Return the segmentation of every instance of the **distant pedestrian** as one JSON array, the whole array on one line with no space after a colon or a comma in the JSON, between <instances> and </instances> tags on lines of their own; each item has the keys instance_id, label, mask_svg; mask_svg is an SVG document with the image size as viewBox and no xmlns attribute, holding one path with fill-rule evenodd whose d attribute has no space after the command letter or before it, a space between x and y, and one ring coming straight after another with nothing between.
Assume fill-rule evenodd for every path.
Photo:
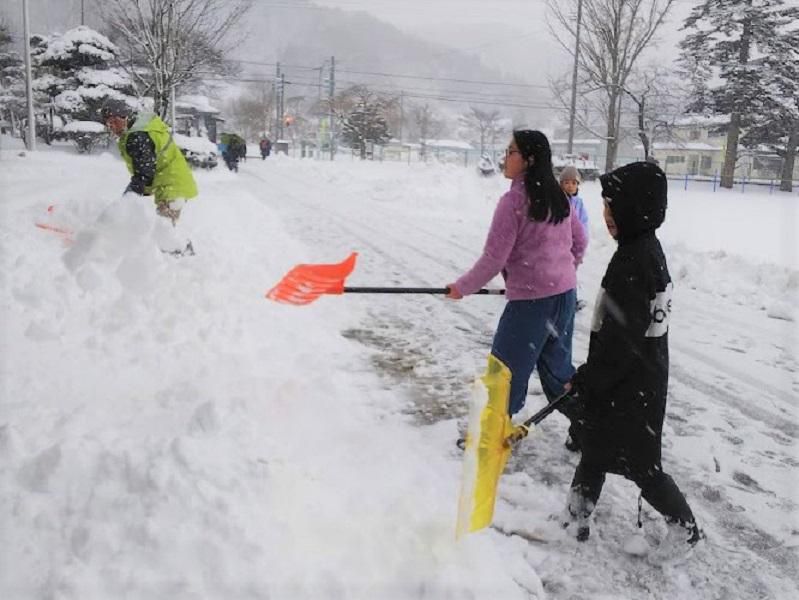
<instances>
[{"instance_id":1,"label":"distant pedestrian","mask_svg":"<svg viewBox=\"0 0 799 600\"><path fill-rule=\"evenodd\" d=\"M218 145L224 161L229 170L234 172L238 172L239 152L235 134L223 133L220 137L220 142Z\"/></svg>"},{"instance_id":2,"label":"distant pedestrian","mask_svg":"<svg viewBox=\"0 0 799 600\"><path fill-rule=\"evenodd\" d=\"M581 182L581 176L579 171L574 165L569 165L562 170L559 176L559 180L561 188L567 195L570 201L571 207L576 213L584 229L587 241L589 237L588 214L585 208L583 200L579 195L579 186ZM576 310L581 310L586 305L585 301L580 298L578 293Z\"/></svg>"},{"instance_id":3,"label":"distant pedestrian","mask_svg":"<svg viewBox=\"0 0 799 600\"><path fill-rule=\"evenodd\" d=\"M259 147L261 156L263 160L270 155L271 151L271 140L267 137L265 137L260 140Z\"/></svg>"}]
</instances>

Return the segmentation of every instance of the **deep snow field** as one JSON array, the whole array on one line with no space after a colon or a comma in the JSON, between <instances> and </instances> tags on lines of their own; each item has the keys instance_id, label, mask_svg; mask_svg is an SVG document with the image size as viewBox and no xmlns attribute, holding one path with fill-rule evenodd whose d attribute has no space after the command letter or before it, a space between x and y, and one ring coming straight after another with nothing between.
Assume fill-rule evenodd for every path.
<instances>
[{"instance_id":1,"label":"deep snow field","mask_svg":"<svg viewBox=\"0 0 799 600\"><path fill-rule=\"evenodd\" d=\"M666 531L659 516L645 504L642 531L637 530L637 489L611 475L598 506L589 542L578 544L559 522L577 457L563 448L567 422L556 414L517 449L500 484L494 527L454 541L461 458L455 444L505 300L474 296L457 303L431 296L331 296L304 307L273 304L263 294L295 264L337 262L357 250L359 263L347 284L444 286L470 267L482 247L493 208L508 182L456 166L269 158L246 160L237 175L221 169L196 173L201 195L187 206L176 230L155 214L150 199L119 196L128 181L123 163L110 153L81 157L62 147L21 154L16 141L3 138L0 153L0 557L0 599L407 599L734 599L799 597L798 371L799 337L799 193L768 195L766 188L724 191L672 183L667 221L660 232L675 287L671 342L670 402L664 434L664 466L684 490L708 537L685 563L664 566L624 552L625 544L638 535L654 548ZM591 215L591 244L577 278L588 307L576 315L575 361L585 357L592 303L614 244L603 228L598 182L588 182L580 190ZM534 374L524 416L543 406L544 398ZM197 254L176 259L158 249L180 247L190 238ZM68 237L36 223L71 231Z\"/></svg>"}]
</instances>

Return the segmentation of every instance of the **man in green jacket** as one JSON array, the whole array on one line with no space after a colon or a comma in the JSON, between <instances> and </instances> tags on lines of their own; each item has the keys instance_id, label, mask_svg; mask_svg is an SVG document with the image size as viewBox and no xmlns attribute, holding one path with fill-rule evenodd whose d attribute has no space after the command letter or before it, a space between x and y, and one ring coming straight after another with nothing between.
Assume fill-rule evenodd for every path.
<instances>
[{"instance_id":1,"label":"man in green jacket","mask_svg":"<svg viewBox=\"0 0 799 600\"><path fill-rule=\"evenodd\" d=\"M190 169L182 153L175 143L168 127L158 116L151 113L136 114L123 100L107 100L101 110L102 121L113 134L119 137L118 145L120 153L131 175L131 179L125 191L154 197L157 213L171 220L174 225L178 219L184 202L197 196L197 187Z\"/></svg>"}]
</instances>

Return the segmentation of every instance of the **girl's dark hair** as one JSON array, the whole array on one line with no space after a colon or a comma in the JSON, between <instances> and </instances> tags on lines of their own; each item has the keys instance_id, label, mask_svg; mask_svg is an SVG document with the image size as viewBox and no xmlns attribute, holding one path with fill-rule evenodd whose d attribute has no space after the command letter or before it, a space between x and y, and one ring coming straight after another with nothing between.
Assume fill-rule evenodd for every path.
<instances>
[{"instance_id":1,"label":"girl's dark hair","mask_svg":"<svg viewBox=\"0 0 799 600\"><path fill-rule=\"evenodd\" d=\"M547 137L539 131L533 130L515 130L512 135L521 155L528 163L524 176L525 187L529 202L528 215L531 220L542 222L546 220L556 225L570 215L570 202L558 183L553 172L551 150Z\"/></svg>"}]
</instances>

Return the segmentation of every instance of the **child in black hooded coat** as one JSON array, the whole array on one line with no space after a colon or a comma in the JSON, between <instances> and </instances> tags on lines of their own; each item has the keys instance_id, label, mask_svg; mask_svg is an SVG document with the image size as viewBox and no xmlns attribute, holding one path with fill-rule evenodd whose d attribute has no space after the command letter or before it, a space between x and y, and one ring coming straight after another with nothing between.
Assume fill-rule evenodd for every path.
<instances>
[{"instance_id":1,"label":"child in black hooded coat","mask_svg":"<svg viewBox=\"0 0 799 600\"><path fill-rule=\"evenodd\" d=\"M578 437L582 452L571 486L568 510L578 521L577 537L582 541L589 537L588 518L600 496L606 473L620 474L641 487L642 497L676 527L676 536L692 546L702 535L684 496L671 477L663 472L661 464L661 437L666 405L669 363L668 334L672 284L665 257L654 231L664 222L667 203L667 182L664 173L654 164L640 162L627 165L600 177L605 203L605 219L610 233L618 242L618 248L609 263L595 307L587 361L577 371L571 383L572 394L583 408Z\"/></svg>"}]
</instances>

